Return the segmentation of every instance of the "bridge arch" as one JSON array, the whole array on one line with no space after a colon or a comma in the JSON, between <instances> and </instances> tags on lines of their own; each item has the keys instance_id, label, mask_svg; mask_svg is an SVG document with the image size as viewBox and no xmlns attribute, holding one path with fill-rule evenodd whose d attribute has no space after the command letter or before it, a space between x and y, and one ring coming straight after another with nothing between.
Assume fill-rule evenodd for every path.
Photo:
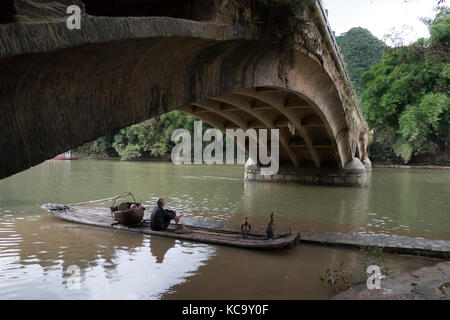
<instances>
[{"instance_id":1,"label":"bridge arch","mask_svg":"<svg viewBox=\"0 0 450 320\"><path fill-rule=\"evenodd\" d=\"M296 64L289 74L287 88L278 76L279 58L277 48L260 41L239 40L219 41L186 37L123 40L99 44L91 44L49 52L13 57L0 69L0 78L7 79L0 84L2 123L6 124L2 143L7 160L1 168L3 177L51 158L59 153L95 139L111 131L146 120L176 109L190 113L222 129L231 128L279 128L282 132L283 160L297 167L303 162L312 162L317 169L333 160L338 168L343 168L351 158L347 151L346 139L339 139L339 133L347 128L343 107L333 83L327 74L315 60L302 53L296 54Z\"/></svg>"},{"instance_id":2,"label":"bridge arch","mask_svg":"<svg viewBox=\"0 0 450 320\"><path fill-rule=\"evenodd\" d=\"M353 184L363 178L370 161L367 155L368 131L349 80L325 12L320 0L303 7L306 21L299 24L301 29L292 33L296 50L290 50L291 59L286 59L287 48L280 50L281 41L276 35L286 28L271 23L273 17L266 17L262 26L254 24L254 18L264 16L268 8L261 2L194 0L187 7L177 8L180 1L138 0L128 7L128 1L116 0L116 11L96 11L103 17L95 16L95 5L107 0L58 0L50 3L46 0L14 0L17 11L12 20L0 18L0 124L3 130L0 136L0 178L22 171L66 150L95 139L107 133L157 116L176 109L191 113L224 130L229 127L243 128L277 128L281 130L281 162L285 168L305 169L307 182L316 182ZM69 30L66 25L66 4L75 2L83 8L80 30ZM259 179L257 163L245 175ZM278 19L290 4L279 4ZM285 179L292 179L291 173L284 174ZM292 64L279 63L289 60Z\"/></svg>"}]
</instances>

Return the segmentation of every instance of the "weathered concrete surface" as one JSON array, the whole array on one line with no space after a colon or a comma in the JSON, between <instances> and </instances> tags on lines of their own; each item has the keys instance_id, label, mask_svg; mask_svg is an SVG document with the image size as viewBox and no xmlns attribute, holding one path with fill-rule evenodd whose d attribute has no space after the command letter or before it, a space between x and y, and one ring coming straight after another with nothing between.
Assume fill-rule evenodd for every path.
<instances>
[{"instance_id":1,"label":"weathered concrete surface","mask_svg":"<svg viewBox=\"0 0 450 320\"><path fill-rule=\"evenodd\" d=\"M450 300L450 260L436 265L432 267L425 267L415 271L398 275L381 280L381 289L377 290L369 290L365 284L354 287L335 296L333 299L338 300Z\"/></svg>"},{"instance_id":2,"label":"weathered concrete surface","mask_svg":"<svg viewBox=\"0 0 450 320\"><path fill-rule=\"evenodd\" d=\"M364 170L363 163L369 168L370 162L367 156L368 132L321 6L319 2L310 13L311 21L305 25L306 43L299 43L291 64L286 67L277 40L263 35L250 23L254 18L251 6L239 11L241 1L216 1L211 11L202 9L203 20L198 21L165 17L99 17L83 14L81 30L67 30L65 20L65 5L58 3L42 3L20 0L17 7L16 23L0 24L0 124L2 128L0 139L0 178L6 177L117 129L146 120L176 109L190 113L223 130L227 128L280 128L282 137L281 164L307 169Z\"/></svg>"},{"instance_id":3,"label":"weathered concrete surface","mask_svg":"<svg viewBox=\"0 0 450 320\"><path fill-rule=\"evenodd\" d=\"M418 237L414 238L410 237L390 235L357 233L352 234L348 234L336 232L325 232L303 231L301 240L303 241L323 244L328 245L335 245L355 247L381 247L385 252L423 256L433 257L446 259L450 259L450 241L446 240L435 240Z\"/></svg>"}]
</instances>

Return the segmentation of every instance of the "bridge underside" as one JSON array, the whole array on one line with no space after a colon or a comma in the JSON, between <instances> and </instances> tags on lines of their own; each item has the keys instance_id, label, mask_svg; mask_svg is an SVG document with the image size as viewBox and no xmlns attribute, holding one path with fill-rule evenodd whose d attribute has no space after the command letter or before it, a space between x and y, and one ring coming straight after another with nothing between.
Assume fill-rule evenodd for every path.
<instances>
[{"instance_id":1,"label":"bridge underside","mask_svg":"<svg viewBox=\"0 0 450 320\"><path fill-rule=\"evenodd\" d=\"M362 186L366 185L366 168L353 162L345 168L340 156L338 147L331 128L318 107L306 97L302 97L300 93L273 86L271 87L258 87L235 91L222 96L212 97L181 107L180 110L202 120L223 131L227 129L278 129L280 134L280 170L278 174L265 176L261 174L261 165L251 160L247 163L245 171L245 179L249 181L280 182L297 182L315 184Z\"/></svg>"},{"instance_id":2,"label":"bridge underside","mask_svg":"<svg viewBox=\"0 0 450 320\"><path fill-rule=\"evenodd\" d=\"M67 32L64 21L55 21L51 26L40 24L12 24L0 26L0 43L3 47L0 57L0 125L3 129L0 141L2 155L0 159L0 178L7 177L115 130L156 117L173 110L179 110L193 115L219 129L280 129L280 174L269 178L260 175L257 162L246 167L247 180L293 181L345 185L364 185L366 169L363 164L370 165L367 155L367 132L359 127L356 140L349 139L351 130L339 90L321 62L308 54L298 51L289 71L281 78L279 49L276 43L254 39L242 39L230 25L165 18L94 18L88 16L84 22L86 28L95 27L100 39L86 33ZM30 39L33 33L68 33L55 42L15 41L20 36Z\"/></svg>"},{"instance_id":3,"label":"bridge underside","mask_svg":"<svg viewBox=\"0 0 450 320\"><path fill-rule=\"evenodd\" d=\"M299 96L282 88L270 87L257 87L244 90L235 91L225 95L210 98L193 103L179 109L206 122L223 131L230 129L278 129L280 133L280 164L286 166L300 167L331 168L336 169L340 167L339 153L333 138L330 134L330 129L318 114L314 107ZM297 124L293 119L299 120Z\"/></svg>"}]
</instances>

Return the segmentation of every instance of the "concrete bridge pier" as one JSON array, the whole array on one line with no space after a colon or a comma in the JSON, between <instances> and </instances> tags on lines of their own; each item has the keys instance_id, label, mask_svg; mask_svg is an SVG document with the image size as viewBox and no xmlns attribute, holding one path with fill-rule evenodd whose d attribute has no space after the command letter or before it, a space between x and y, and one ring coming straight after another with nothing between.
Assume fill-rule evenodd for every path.
<instances>
[{"instance_id":1,"label":"concrete bridge pier","mask_svg":"<svg viewBox=\"0 0 450 320\"><path fill-rule=\"evenodd\" d=\"M298 168L291 166L281 166L277 174L273 175L261 175L261 166L250 159L247 162L245 166L245 173L244 177L245 181L250 182L281 183L296 183L310 185L327 185L334 186L357 187L367 187L370 180L370 172L358 158L355 158L346 164L344 169L316 168L310 167ZM370 160L368 164L370 165Z\"/></svg>"},{"instance_id":2,"label":"concrete bridge pier","mask_svg":"<svg viewBox=\"0 0 450 320\"><path fill-rule=\"evenodd\" d=\"M363 163L365 167L367 172L371 172L372 170L372 164L369 158L367 157L364 161Z\"/></svg>"}]
</instances>

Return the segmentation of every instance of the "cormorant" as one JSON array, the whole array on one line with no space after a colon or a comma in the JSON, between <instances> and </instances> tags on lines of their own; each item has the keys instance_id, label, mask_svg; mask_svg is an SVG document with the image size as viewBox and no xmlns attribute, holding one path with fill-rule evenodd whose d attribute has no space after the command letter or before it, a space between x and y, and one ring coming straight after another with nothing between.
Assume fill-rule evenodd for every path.
<instances>
[{"instance_id":1,"label":"cormorant","mask_svg":"<svg viewBox=\"0 0 450 320\"><path fill-rule=\"evenodd\" d=\"M270 222L269 222L267 227L266 232L268 239L274 239L275 225L273 220L274 214L275 213L271 213L271 218Z\"/></svg>"},{"instance_id":2,"label":"cormorant","mask_svg":"<svg viewBox=\"0 0 450 320\"><path fill-rule=\"evenodd\" d=\"M242 224L241 227L241 231L243 239L244 238L248 238L248 235L250 231L251 227L251 226L248 222L248 217L245 217L245 219Z\"/></svg>"}]
</instances>

